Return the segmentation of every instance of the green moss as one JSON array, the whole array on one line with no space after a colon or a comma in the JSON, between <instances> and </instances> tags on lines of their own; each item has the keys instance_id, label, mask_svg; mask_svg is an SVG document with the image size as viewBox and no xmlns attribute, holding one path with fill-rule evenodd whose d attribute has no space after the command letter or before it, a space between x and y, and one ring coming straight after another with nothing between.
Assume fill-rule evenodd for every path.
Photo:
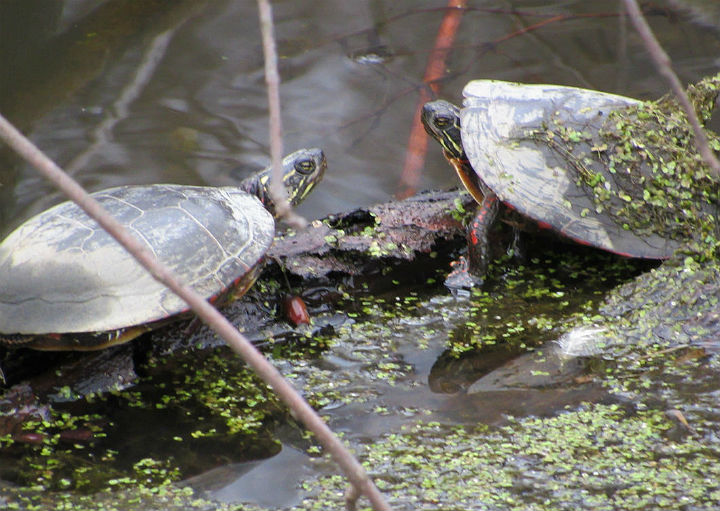
<instances>
[{"instance_id":1,"label":"green moss","mask_svg":"<svg viewBox=\"0 0 720 511\"><path fill-rule=\"evenodd\" d=\"M614 405L588 405L551 418L530 418L511 421L510 425L497 429L480 426L448 426L437 423L423 423L407 426L364 449L363 462L394 507L405 509L473 509L560 510L593 509L604 510L677 509L678 503L692 509L714 509L720 501L718 449L708 451L707 446L691 438L676 442L667 440L666 435L671 426L663 414L655 411L629 413ZM327 477L305 485L312 497L305 501L301 509L340 507L343 484L337 477Z\"/></svg>"},{"instance_id":2,"label":"green moss","mask_svg":"<svg viewBox=\"0 0 720 511\"><path fill-rule=\"evenodd\" d=\"M454 209L450 210L449 212L454 219L459 222L463 222L467 220L470 212L465 208L463 201L459 196L454 202ZM468 191L463 189L460 193L465 195L469 195Z\"/></svg>"},{"instance_id":3,"label":"green moss","mask_svg":"<svg viewBox=\"0 0 720 511\"><path fill-rule=\"evenodd\" d=\"M682 262L670 261L612 291L600 309L608 349L604 351L604 358L610 366L605 368L609 386L618 392L639 392L639 399L643 399L649 387L665 386L658 392L675 395L672 399L678 402L677 406L684 409L682 394L688 391L681 388L697 378L699 359L712 366L717 365L715 357L708 358L708 354L715 351L720 317L717 312L720 301L720 265L715 259L699 264L691 259ZM670 375L682 373L681 386L677 389Z\"/></svg>"},{"instance_id":4,"label":"green moss","mask_svg":"<svg viewBox=\"0 0 720 511\"><path fill-rule=\"evenodd\" d=\"M170 363L179 364L178 370L171 373L170 380L150 376L142 378L133 389L74 402L72 409L98 410L96 413L75 414L58 407L51 409L48 420L23 422L23 431L42 443L20 443L10 434L0 440L0 455L6 455L1 463L12 468L1 473L3 477L23 486L47 490L73 490L79 492L94 492L104 488L144 485L158 487L179 479L183 470L196 464L197 451L205 445L228 446L221 448L238 459L248 456L265 455L278 447L269 435L268 424L287 413L275 395L235 356L222 351L193 353L188 358L176 353ZM156 430L156 436L152 440L145 438L146 430L137 426L144 423L149 431ZM152 371L161 361L151 361L148 366ZM82 433L74 443L74 431ZM136 424L128 417L141 417ZM116 454L122 449L122 458Z\"/></svg>"},{"instance_id":5,"label":"green moss","mask_svg":"<svg viewBox=\"0 0 720 511\"><path fill-rule=\"evenodd\" d=\"M557 337L561 326L566 324L570 315L593 316L604 293L614 286L648 268L648 263L627 259L619 259L611 255L578 247L567 248L543 253L534 245L530 245L531 252L542 254L542 258L532 258L523 265L514 264L506 257L495 261L490 265L486 286L473 291L472 302L463 325L453 329L449 341L449 349L456 355L469 351L500 343L507 343L510 349L533 349L545 342ZM535 240L537 244L548 244L546 239Z\"/></svg>"},{"instance_id":6,"label":"green moss","mask_svg":"<svg viewBox=\"0 0 720 511\"><path fill-rule=\"evenodd\" d=\"M654 102L647 102L611 112L595 135L577 132L563 124L561 120L551 120L544 129L533 132L530 137L541 141L556 152L568 165L568 170L574 174L578 185L586 189L594 201L596 212L613 217L618 225L639 234L654 233L666 238L687 242L686 250L703 258L713 258L717 247L720 229L716 220L720 198L720 183L711 177L705 162L697 152L691 127L673 96L668 95ZM689 87L688 92L702 120L709 120L717 96L720 78L720 73ZM706 129L712 147L720 148L720 138Z\"/></svg>"}]
</instances>

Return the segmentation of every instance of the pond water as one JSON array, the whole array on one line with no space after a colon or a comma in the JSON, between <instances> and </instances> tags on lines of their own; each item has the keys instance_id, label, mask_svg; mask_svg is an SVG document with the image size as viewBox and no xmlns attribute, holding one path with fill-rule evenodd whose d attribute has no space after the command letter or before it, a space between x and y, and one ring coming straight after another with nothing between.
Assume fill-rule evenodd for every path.
<instances>
[{"instance_id":1,"label":"pond water","mask_svg":"<svg viewBox=\"0 0 720 511\"><path fill-rule=\"evenodd\" d=\"M0 69L0 109L46 152L91 190L132 183L231 184L268 163L267 111L262 58L255 2L236 0L134 1L6 0L0 4ZM357 315L332 338L333 349L314 358L277 353L277 364L301 386L318 392L314 397L333 427L358 444L369 443L421 418L446 424L498 424L509 415L543 415L586 400L603 401L608 397L595 389L578 394L561 391L457 397L453 390L464 387L489 368L513 354L449 357L445 353L453 340L472 339L495 328L527 330L528 342L553 339L564 315L582 309L616 281L600 284L590 280L570 286L577 295L531 297L496 291L479 301L456 302L443 291L403 288L398 294L344 309ZM404 190L401 176L426 64L446 5L442 0L377 0L373 1L299 0L273 2L279 51L285 152L314 145L324 149L330 164L324 181L299 211L310 219L388 200ZM616 2L585 0L557 2L470 1L446 64L448 76L440 82L440 97L458 102L465 82L477 78L572 85L650 99L668 90ZM146 451L158 460L174 449L185 478L221 501L248 501L275 509L300 503L297 485L311 474L331 474L335 469L306 455L309 444L281 412L267 444L251 446L204 442L203 437L214 425L196 426L199 437L180 449L180 437L193 430L181 413L200 405L181 402L170 411L148 411L124 394L99 406L114 410L115 438L109 438L111 449L121 451L111 466L120 471L138 462ZM720 34L658 1L648 19L685 83L718 71ZM63 199L28 166L2 150L0 160L0 233L4 234L35 213ZM456 187L456 177L432 143L417 184L418 189ZM248 461L278 451L277 438L282 439L282 453L266 462ZM139 392L160 399L163 392L141 387ZM411 314L397 318L392 311L401 306ZM353 321L377 331L353 331ZM189 459L200 451L209 459ZM507 319L514 306L520 317ZM617 279L639 270L633 266ZM318 375L334 374L329 383ZM241 370L231 364L229 374Z\"/></svg>"},{"instance_id":2,"label":"pond water","mask_svg":"<svg viewBox=\"0 0 720 511\"><path fill-rule=\"evenodd\" d=\"M0 108L61 166L69 166L77 179L91 190L131 183L229 184L268 163L267 111L262 58L255 2L231 0L158 2L135 2L132 8L119 1L98 2L45 0L5 0L0 7L0 64L5 71L0 78ZM384 201L398 193L405 154L425 67L443 12L444 2L436 0L346 2L318 0L274 2L280 61L281 87L286 153L299 147L318 146L326 151L330 166L324 182L300 211L310 218ZM440 83L440 97L458 102L463 84L474 78L494 78L515 81L556 83L597 89L643 98L656 98L668 89L614 3L583 0L549 4L541 1L470 2L447 62L448 77ZM649 18L683 81L691 82L717 68L718 34L660 8ZM62 198L26 165L4 154L0 163L0 232L6 232L24 219ZM418 183L420 189L456 186L456 179L436 148L432 145Z\"/></svg>"}]
</instances>

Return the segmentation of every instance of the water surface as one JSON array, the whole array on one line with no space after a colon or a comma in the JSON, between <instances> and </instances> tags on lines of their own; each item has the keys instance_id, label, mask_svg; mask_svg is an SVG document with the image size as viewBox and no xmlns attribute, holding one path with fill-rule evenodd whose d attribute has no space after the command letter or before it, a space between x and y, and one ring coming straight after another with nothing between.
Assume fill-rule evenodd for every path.
<instances>
[{"instance_id":1,"label":"water surface","mask_svg":"<svg viewBox=\"0 0 720 511\"><path fill-rule=\"evenodd\" d=\"M46 152L91 190L129 183L228 184L268 163L267 113L262 54L254 1L100 2L40 0L6 0L0 7L2 42L0 53L0 107ZM440 0L365 1L299 0L273 3L279 51L286 153L302 146L320 146L326 151L330 165L325 181L300 211L311 218L387 200L397 192L422 77L445 6ZM667 90L627 21L618 15L616 3L582 0L551 5L538 1L470 2L447 62L448 78L440 84L440 96L457 102L466 81L476 78L555 83L599 89L644 98L654 98ZM718 35L712 29L693 24L676 14L659 10L649 18L685 83L717 69ZM60 200L60 196L26 165L4 155L0 167L0 232L5 232L30 215ZM457 184L436 147L432 146L418 188L444 188Z\"/></svg>"}]
</instances>

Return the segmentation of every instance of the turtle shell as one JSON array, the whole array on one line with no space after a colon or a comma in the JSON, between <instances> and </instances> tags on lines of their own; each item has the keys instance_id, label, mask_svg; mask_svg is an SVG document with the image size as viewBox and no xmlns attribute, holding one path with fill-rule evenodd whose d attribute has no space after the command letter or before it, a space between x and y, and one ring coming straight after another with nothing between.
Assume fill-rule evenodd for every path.
<instances>
[{"instance_id":1,"label":"turtle shell","mask_svg":"<svg viewBox=\"0 0 720 511\"><path fill-rule=\"evenodd\" d=\"M0 331L4 334L39 335L58 333L102 332L120 330L165 319L188 309L186 303L159 283L114 240L75 204L66 201L28 220L9 235L0 245ZM92 195L184 282L209 299L232 287L254 278L253 269L271 245L274 235L274 220L257 198L235 187L216 188L173 185L119 186Z\"/></svg>"},{"instance_id":2,"label":"turtle shell","mask_svg":"<svg viewBox=\"0 0 720 511\"><path fill-rule=\"evenodd\" d=\"M617 181L606 166L583 156L604 147L598 134L610 111L639 104L638 100L606 93L578 88L552 85L531 85L489 80L477 80L469 83L464 90L464 107L461 112L461 128L463 146L471 165L488 187L494 191L502 201L522 214L576 241L627 256L658 259L668 258L682 243L651 230L640 232L628 229L598 206L578 175L579 169L569 165L566 151L572 151L575 157L592 171L602 175L608 187L618 186ZM545 137L536 137L537 133L545 133L554 129L570 137L577 133L580 139L568 149L559 144L553 147Z\"/></svg>"}]
</instances>

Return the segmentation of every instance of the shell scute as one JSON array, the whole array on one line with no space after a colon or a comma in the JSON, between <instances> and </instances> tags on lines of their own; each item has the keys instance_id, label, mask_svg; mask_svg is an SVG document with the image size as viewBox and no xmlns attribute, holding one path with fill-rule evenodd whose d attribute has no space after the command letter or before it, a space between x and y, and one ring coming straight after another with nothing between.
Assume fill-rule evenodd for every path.
<instances>
[{"instance_id":1,"label":"shell scute","mask_svg":"<svg viewBox=\"0 0 720 511\"><path fill-rule=\"evenodd\" d=\"M34 217L10 234L0 246L0 331L7 333L32 334L108 331L160 320L186 310L186 304L153 278L112 238L74 204L63 203ZM95 196L163 262L196 290L208 298L218 294L234 283L240 282L261 259L271 244L274 234L274 219L254 196L232 188L193 187L176 185L122 186L100 192Z\"/></svg>"}]
</instances>

